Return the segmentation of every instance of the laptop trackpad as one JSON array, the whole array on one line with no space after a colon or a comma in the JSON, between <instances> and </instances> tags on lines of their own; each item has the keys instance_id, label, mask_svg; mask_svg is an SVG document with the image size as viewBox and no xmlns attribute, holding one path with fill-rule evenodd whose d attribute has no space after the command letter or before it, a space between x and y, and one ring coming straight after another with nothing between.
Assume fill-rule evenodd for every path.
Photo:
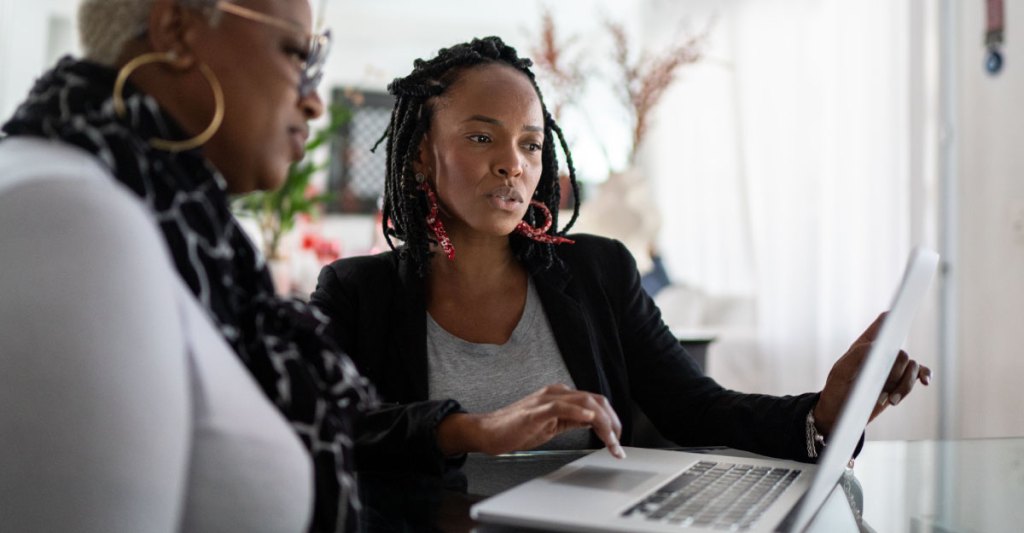
<instances>
[{"instance_id":1,"label":"laptop trackpad","mask_svg":"<svg viewBox=\"0 0 1024 533\"><path fill-rule=\"evenodd\" d=\"M618 469L593 466L583 466L565 473L549 477L550 482L602 490L628 492L654 477L659 473L634 470Z\"/></svg>"}]
</instances>

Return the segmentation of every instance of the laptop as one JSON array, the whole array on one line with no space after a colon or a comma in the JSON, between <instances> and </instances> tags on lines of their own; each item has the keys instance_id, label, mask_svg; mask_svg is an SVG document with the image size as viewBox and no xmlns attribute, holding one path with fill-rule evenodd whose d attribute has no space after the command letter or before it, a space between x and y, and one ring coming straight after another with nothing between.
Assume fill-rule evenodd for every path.
<instances>
[{"instance_id":1,"label":"laptop","mask_svg":"<svg viewBox=\"0 0 1024 533\"><path fill-rule=\"evenodd\" d=\"M891 368L908 333L913 317L924 299L938 263L938 254L918 247L910 253L904 275L889 312L865 361L817 465L753 456L713 455L667 450L626 448L627 459L615 459L605 448L472 506L471 517L481 523L566 531L611 531L654 532L687 530L700 531L804 531L838 483L876 404Z\"/></svg>"}]
</instances>

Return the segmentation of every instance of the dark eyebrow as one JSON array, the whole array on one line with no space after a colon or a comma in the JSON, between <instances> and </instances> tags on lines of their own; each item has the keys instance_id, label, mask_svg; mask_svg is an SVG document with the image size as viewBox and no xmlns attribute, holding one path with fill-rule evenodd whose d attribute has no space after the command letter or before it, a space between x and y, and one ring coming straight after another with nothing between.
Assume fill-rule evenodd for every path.
<instances>
[{"instance_id":1,"label":"dark eyebrow","mask_svg":"<svg viewBox=\"0 0 1024 533\"><path fill-rule=\"evenodd\" d=\"M472 115L463 122L468 122L477 121L495 125L496 126L503 126L503 124L500 120L490 117L482 115ZM531 132L543 132L543 127L531 125L527 125L523 127L524 131Z\"/></svg>"}]
</instances>

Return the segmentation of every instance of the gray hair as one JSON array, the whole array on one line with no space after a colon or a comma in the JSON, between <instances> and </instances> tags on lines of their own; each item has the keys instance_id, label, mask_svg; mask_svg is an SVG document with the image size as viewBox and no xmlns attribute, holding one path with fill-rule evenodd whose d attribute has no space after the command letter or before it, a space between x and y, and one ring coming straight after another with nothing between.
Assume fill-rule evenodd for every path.
<instances>
[{"instance_id":1,"label":"gray hair","mask_svg":"<svg viewBox=\"0 0 1024 533\"><path fill-rule=\"evenodd\" d=\"M82 0L78 9L78 23L81 42L85 58L109 66L114 66L122 53L125 43L142 35L147 31L149 15L155 0ZM181 5L205 10L213 24L218 13L215 7L217 0L175 0Z\"/></svg>"}]
</instances>

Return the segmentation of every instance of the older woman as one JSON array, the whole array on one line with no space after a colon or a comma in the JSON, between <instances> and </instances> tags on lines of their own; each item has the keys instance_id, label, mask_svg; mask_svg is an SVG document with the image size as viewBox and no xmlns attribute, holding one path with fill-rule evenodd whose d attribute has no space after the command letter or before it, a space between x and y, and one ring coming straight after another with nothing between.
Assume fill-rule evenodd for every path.
<instances>
[{"instance_id":1,"label":"older woman","mask_svg":"<svg viewBox=\"0 0 1024 533\"><path fill-rule=\"evenodd\" d=\"M227 195L281 185L290 164L302 157L309 122L324 109L316 90L329 37L313 34L308 0L85 0L78 10L85 60L65 58L43 75L3 130L6 136L0 143L0 240L3 244L3 275L0 281L0 454L4 459L0 496L5 531L262 531L339 530L352 522L355 499L350 461L353 418L374 400L365 381L323 332L323 317L295 303L276 300L264 263L228 210Z\"/></svg>"},{"instance_id":2,"label":"older woman","mask_svg":"<svg viewBox=\"0 0 1024 533\"><path fill-rule=\"evenodd\" d=\"M876 333L877 320L836 364L821 392L781 397L731 392L702 374L661 320L660 313L641 288L635 262L620 242L589 235L567 236L556 224L559 201L557 145L565 152L569 176L575 185L571 158L559 129L545 107L527 61L496 37L489 37L443 49L435 58L415 61L413 71L388 87L397 99L387 137L388 164L383 214L386 235L403 241L394 250L374 257L343 259L323 269L313 301L335 319L331 330L362 371L376 383L394 423L379 422L364 442L416 443L417 453L357 454L360 469L400 467L438 472L464 452L500 453L539 447L582 448L603 445L621 457L620 441L631 442L631 405L636 402L663 433L680 445L725 445L774 456L813 462L835 419L853 378ZM908 394L917 379L927 384L931 372L901 353L874 415Z\"/></svg>"}]
</instances>

